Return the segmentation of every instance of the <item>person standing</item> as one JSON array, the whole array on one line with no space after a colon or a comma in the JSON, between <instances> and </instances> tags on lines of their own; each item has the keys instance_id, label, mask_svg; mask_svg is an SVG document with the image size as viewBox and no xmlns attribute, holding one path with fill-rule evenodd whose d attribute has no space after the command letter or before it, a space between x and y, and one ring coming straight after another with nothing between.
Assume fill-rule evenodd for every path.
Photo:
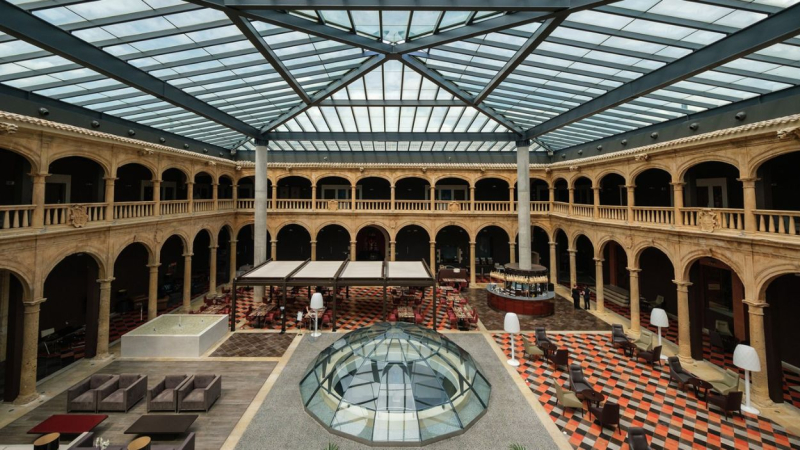
<instances>
[{"instance_id":1,"label":"person standing","mask_svg":"<svg viewBox=\"0 0 800 450\"><path fill-rule=\"evenodd\" d=\"M590 310L590 299L591 293L588 287L589 286L585 286L583 291L584 307L585 310Z\"/></svg>"},{"instance_id":2,"label":"person standing","mask_svg":"<svg viewBox=\"0 0 800 450\"><path fill-rule=\"evenodd\" d=\"M574 309L581 309L580 305L580 301L581 293L577 285L575 285L572 290L572 295L574 307Z\"/></svg>"}]
</instances>

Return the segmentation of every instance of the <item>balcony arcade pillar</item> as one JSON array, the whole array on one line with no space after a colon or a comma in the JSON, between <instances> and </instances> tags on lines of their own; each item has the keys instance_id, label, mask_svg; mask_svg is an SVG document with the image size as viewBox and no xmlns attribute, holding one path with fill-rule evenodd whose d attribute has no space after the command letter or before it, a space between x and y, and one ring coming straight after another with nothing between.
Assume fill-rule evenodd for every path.
<instances>
[{"instance_id":1,"label":"balcony arcade pillar","mask_svg":"<svg viewBox=\"0 0 800 450\"><path fill-rule=\"evenodd\" d=\"M430 240L432 241L429 241L430 249L430 268L433 273L435 277L437 273L436 264L437 264L436 259L436 250L435 246L436 244L434 240Z\"/></svg>"},{"instance_id":2,"label":"balcony arcade pillar","mask_svg":"<svg viewBox=\"0 0 800 450\"><path fill-rule=\"evenodd\" d=\"M43 228L44 224L45 191L46 181L46 177L51 175L47 173L41 174L35 174L31 173L30 175L33 186L32 187L32 203L34 207L31 220L31 226L34 228Z\"/></svg>"},{"instance_id":3,"label":"balcony arcade pillar","mask_svg":"<svg viewBox=\"0 0 800 450\"><path fill-rule=\"evenodd\" d=\"M356 261L357 241L354 240L350 242L350 260L352 261Z\"/></svg>"},{"instance_id":4,"label":"balcony arcade pillar","mask_svg":"<svg viewBox=\"0 0 800 450\"><path fill-rule=\"evenodd\" d=\"M469 189L470 211L475 211L475 187L474 185L470 185Z\"/></svg>"},{"instance_id":5,"label":"balcony arcade pillar","mask_svg":"<svg viewBox=\"0 0 800 450\"><path fill-rule=\"evenodd\" d=\"M396 261L396 241L393 240L389 242L390 246L390 255L389 261Z\"/></svg>"},{"instance_id":6,"label":"balcony arcade pillar","mask_svg":"<svg viewBox=\"0 0 800 450\"><path fill-rule=\"evenodd\" d=\"M765 323L765 310L769 305L765 300L760 299L756 300L744 300L744 304L748 305L749 319L749 326L750 346L754 348L758 354L761 366L761 371L751 373L752 386L753 396L762 402L770 402L769 396L768 375L768 366L766 358L767 351L766 346Z\"/></svg>"},{"instance_id":7,"label":"balcony arcade pillar","mask_svg":"<svg viewBox=\"0 0 800 450\"><path fill-rule=\"evenodd\" d=\"M638 268L629 268L626 269L629 271L630 285L630 303L631 325L631 333L637 337L641 334L640 321L640 308L639 285L639 272L642 270Z\"/></svg>"},{"instance_id":8,"label":"balcony arcade pillar","mask_svg":"<svg viewBox=\"0 0 800 450\"><path fill-rule=\"evenodd\" d=\"M270 193L271 203L271 208L273 209L277 209L277 188L275 184L274 183L271 187Z\"/></svg>"},{"instance_id":9,"label":"balcony arcade pillar","mask_svg":"<svg viewBox=\"0 0 800 450\"><path fill-rule=\"evenodd\" d=\"M574 187L569 186L571 187L568 187L568 215L571 216L575 213L573 213L574 199Z\"/></svg>"},{"instance_id":10,"label":"balcony arcade pillar","mask_svg":"<svg viewBox=\"0 0 800 450\"><path fill-rule=\"evenodd\" d=\"M577 284L576 260L577 250L571 248L567 250L569 254L569 268L570 272L569 276L570 284L570 289L573 289Z\"/></svg>"},{"instance_id":11,"label":"balcony arcade pillar","mask_svg":"<svg viewBox=\"0 0 800 450\"><path fill-rule=\"evenodd\" d=\"M550 266L550 281L554 286L557 285L558 276L557 273L558 270L556 249L557 243L553 241L549 242L550 250L550 256L549 260Z\"/></svg>"},{"instance_id":12,"label":"balcony arcade pillar","mask_svg":"<svg viewBox=\"0 0 800 450\"><path fill-rule=\"evenodd\" d=\"M595 273L596 284L595 288L596 294L596 312L600 314L604 313L604 289L603 266L604 258L594 258L595 263L596 275Z\"/></svg>"},{"instance_id":13,"label":"balcony arcade pillar","mask_svg":"<svg viewBox=\"0 0 800 450\"><path fill-rule=\"evenodd\" d=\"M518 229L519 251L519 265L522 270L529 270L531 267L531 224L530 201L530 155L529 150L530 141L525 140L516 142L517 162L517 213ZM513 263L515 256L513 239L510 243L511 254L510 258ZM513 212L513 186L511 189L512 209Z\"/></svg>"},{"instance_id":14,"label":"balcony arcade pillar","mask_svg":"<svg viewBox=\"0 0 800 450\"><path fill-rule=\"evenodd\" d=\"M193 253L184 253L184 269L183 292L183 307L184 313L188 313L191 309L191 293L192 271L192 259Z\"/></svg>"},{"instance_id":15,"label":"balcony arcade pillar","mask_svg":"<svg viewBox=\"0 0 800 450\"><path fill-rule=\"evenodd\" d=\"M513 186L509 186L509 211L513 213L514 211L515 213L515 203L514 196L515 190Z\"/></svg>"},{"instance_id":16,"label":"balcony arcade pillar","mask_svg":"<svg viewBox=\"0 0 800 450\"><path fill-rule=\"evenodd\" d=\"M432 212L436 210L435 201L435 185L431 183L430 190L430 211L432 211Z\"/></svg>"},{"instance_id":17,"label":"balcony arcade pillar","mask_svg":"<svg viewBox=\"0 0 800 450\"><path fill-rule=\"evenodd\" d=\"M209 286L208 293L215 294L217 290L216 278L217 272L217 250L218 246L214 245L209 247L210 251L209 262Z\"/></svg>"},{"instance_id":18,"label":"balcony arcade pillar","mask_svg":"<svg viewBox=\"0 0 800 450\"><path fill-rule=\"evenodd\" d=\"M259 266L267 260L267 207L269 191L268 170L268 152L267 141L263 140L255 140L255 172L254 227L253 231L254 247L254 266ZM264 293L264 286L256 286L254 289L254 300L257 304L263 301ZM275 199L275 184L273 184L271 194L273 199L271 207L276 208ZM275 256L274 250L272 255Z\"/></svg>"},{"instance_id":19,"label":"balcony arcade pillar","mask_svg":"<svg viewBox=\"0 0 800 450\"><path fill-rule=\"evenodd\" d=\"M597 220L600 216L599 212L600 200L600 188L601 187L597 186L592 187L593 195L593 218Z\"/></svg>"},{"instance_id":20,"label":"balcony arcade pillar","mask_svg":"<svg viewBox=\"0 0 800 450\"><path fill-rule=\"evenodd\" d=\"M213 211L217 211L218 209L218 188L219 184L217 183L212 183L212 203Z\"/></svg>"},{"instance_id":21,"label":"balcony arcade pillar","mask_svg":"<svg viewBox=\"0 0 800 450\"><path fill-rule=\"evenodd\" d=\"M95 359L105 359L109 357L109 336L110 314L111 290L111 283L115 278L111 277L106 279L98 279L97 281L100 285L100 291L98 313L98 329Z\"/></svg>"},{"instance_id":22,"label":"balcony arcade pillar","mask_svg":"<svg viewBox=\"0 0 800 450\"><path fill-rule=\"evenodd\" d=\"M157 317L158 285L158 270L160 266L160 263L151 263L146 266L150 268L149 275L148 306L148 321L155 319Z\"/></svg>"},{"instance_id":23,"label":"balcony arcade pillar","mask_svg":"<svg viewBox=\"0 0 800 450\"><path fill-rule=\"evenodd\" d=\"M161 216L161 184L162 180L158 179L152 180L153 196L153 200L154 204L153 209L153 216Z\"/></svg>"},{"instance_id":24,"label":"balcony arcade pillar","mask_svg":"<svg viewBox=\"0 0 800 450\"><path fill-rule=\"evenodd\" d=\"M634 223L634 218L633 211L635 199L635 185L626 185L627 193L627 223Z\"/></svg>"},{"instance_id":25,"label":"balcony arcade pillar","mask_svg":"<svg viewBox=\"0 0 800 450\"><path fill-rule=\"evenodd\" d=\"M274 260L278 260L277 255L277 244L278 242L275 238L275 240L270 241L271 245L271 251L272 259Z\"/></svg>"},{"instance_id":26,"label":"balcony arcade pillar","mask_svg":"<svg viewBox=\"0 0 800 450\"><path fill-rule=\"evenodd\" d=\"M40 395L36 390L38 355L39 326L40 308L40 304L47 300L44 298L40 298L33 300L27 299L23 301L24 312L23 315L23 338L21 357L20 385L18 397L14 401L14 405L22 405L30 403L38 399Z\"/></svg>"},{"instance_id":27,"label":"balcony arcade pillar","mask_svg":"<svg viewBox=\"0 0 800 450\"><path fill-rule=\"evenodd\" d=\"M755 232L757 228L756 225L756 221L755 210L757 209L755 184L759 179L755 177L750 177L746 178L739 178L738 181L742 181L744 205L744 230L749 233ZM766 367L762 363L762 368Z\"/></svg>"},{"instance_id":28,"label":"balcony arcade pillar","mask_svg":"<svg viewBox=\"0 0 800 450\"><path fill-rule=\"evenodd\" d=\"M511 264L516 263L516 243L514 242L509 242L510 259L509 260ZM521 261L522 257L520 257Z\"/></svg>"},{"instance_id":29,"label":"balcony arcade pillar","mask_svg":"<svg viewBox=\"0 0 800 450\"><path fill-rule=\"evenodd\" d=\"M390 211L394 212L395 210L396 198L396 188L395 184L391 184L390 189Z\"/></svg>"},{"instance_id":30,"label":"balcony arcade pillar","mask_svg":"<svg viewBox=\"0 0 800 450\"><path fill-rule=\"evenodd\" d=\"M192 181L187 181L186 185L187 193L187 203L188 201L187 212L190 214L192 214L194 210L194 194L193 190L194 182Z\"/></svg>"},{"instance_id":31,"label":"balcony arcade pillar","mask_svg":"<svg viewBox=\"0 0 800 450\"><path fill-rule=\"evenodd\" d=\"M548 189L549 191L549 212L552 214L554 210L555 194L555 187L551 185Z\"/></svg>"},{"instance_id":32,"label":"balcony arcade pillar","mask_svg":"<svg viewBox=\"0 0 800 450\"><path fill-rule=\"evenodd\" d=\"M355 185L351 185L351 209L352 211L356 211L356 200L357 186Z\"/></svg>"},{"instance_id":33,"label":"balcony arcade pillar","mask_svg":"<svg viewBox=\"0 0 800 450\"><path fill-rule=\"evenodd\" d=\"M239 185L234 182L234 184L232 184L232 194L233 208L234 210L238 209L238 186Z\"/></svg>"},{"instance_id":34,"label":"balcony arcade pillar","mask_svg":"<svg viewBox=\"0 0 800 450\"><path fill-rule=\"evenodd\" d=\"M681 181L674 181L670 183L673 187L674 220L674 226L682 226L683 224L682 209L684 204L683 202L684 198L683 189L685 183Z\"/></svg>"},{"instance_id":35,"label":"balcony arcade pillar","mask_svg":"<svg viewBox=\"0 0 800 450\"><path fill-rule=\"evenodd\" d=\"M238 240L232 239L229 242L230 248L229 253L230 251L229 268L229 283L232 283L236 275L237 269L237 257L236 253Z\"/></svg>"},{"instance_id":36,"label":"balcony arcade pillar","mask_svg":"<svg viewBox=\"0 0 800 450\"><path fill-rule=\"evenodd\" d=\"M116 177L104 177L105 183L105 195L104 199L106 204L105 211L105 221L114 221L114 206L115 184Z\"/></svg>"},{"instance_id":37,"label":"balcony arcade pillar","mask_svg":"<svg viewBox=\"0 0 800 450\"><path fill-rule=\"evenodd\" d=\"M312 200L311 209L312 211L316 211L317 190L317 186L314 184L312 184L311 187Z\"/></svg>"},{"instance_id":38,"label":"balcony arcade pillar","mask_svg":"<svg viewBox=\"0 0 800 450\"><path fill-rule=\"evenodd\" d=\"M311 240L310 243L310 257L311 261L316 261L317 259L317 241L315 240Z\"/></svg>"},{"instance_id":39,"label":"balcony arcade pillar","mask_svg":"<svg viewBox=\"0 0 800 450\"><path fill-rule=\"evenodd\" d=\"M693 284L687 281L673 280L677 287L678 330L678 347L679 345L678 357L683 364L695 364L691 352L691 338L690 311L688 287Z\"/></svg>"},{"instance_id":40,"label":"balcony arcade pillar","mask_svg":"<svg viewBox=\"0 0 800 450\"><path fill-rule=\"evenodd\" d=\"M474 287L476 280L476 242L470 240L469 244L470 248L469 260L470 258L470 287Z\"/></svg>"}]
</instances>

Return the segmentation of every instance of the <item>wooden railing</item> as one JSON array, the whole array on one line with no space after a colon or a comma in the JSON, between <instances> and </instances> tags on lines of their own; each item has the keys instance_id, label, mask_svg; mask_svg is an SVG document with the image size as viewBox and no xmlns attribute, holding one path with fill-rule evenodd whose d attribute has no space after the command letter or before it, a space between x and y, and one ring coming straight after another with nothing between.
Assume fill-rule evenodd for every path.
<instances>
[{"instance_id":1,"label":"wooden railing","mask_svg":"<svg viewBox=\"0 0 800 450\"><path fill-rule=\"evenodd\" d=\"M139 218L144 217L150 217L154 215L155 203L153 202L138 202L124 202L114 203L114 220Z\"/></svg>"},{"instance_id":2,"label":"wooden railing","mask_svg":"<svg viewBox=\"0 0 800 450\"><path fill-rule=\"evenodd\" d=\"M32 213L35 207L34 205L15 205L11 206L0 206L0 229L6 230L8 229L27 228L31 226Z\"/></svg>"},{"instance_id":3,"label":"wooden railing","mask_svg":"<svg viewBox=\"0 0 800 450\"><path fill-rule=\"evenodd\" d=\"M627 206L618 206L600 205L599 208L599 219L622 221L627 221Z\"/></svg>"},{"instance_id":4,"label":"wooden railing","mask_svg":"<svg viewBox=\"0 0 800 450\"><path fill-rule=\"evenodd\" d=\"M474 201L475 211L482 212L510 212L510 205L509 201ZM469 207L469 203L467 200L467 207Z\"/></svg>"},{"instance_id":5,"label":"wooden railing","mask_svg":"<svg viewBox=\"0 0 800 450\"><path fill-rule=\"evenodd\" d=\"M541 213L545 213L549 211L549 202L547 201L531 201L530 204L530 210L533 214L534 212Z\"/></svg>"},{"instance_id":6,"label":"wooden railing","mask_svg":"<svg viewBox=\"0 0 800 450\"><path fill-rule=\"evenodd\" d=\"M430 211L430 201L426 200L395 200L395 211Z\"/></svg>"},{"instance_id":7,"label":"wooden railing","mask_svg":"<svg viewBox=\"0 0 800 450\"><path fill-rule=\"evenodd\" d=\"M633 209L635 222L666 225L674 225L674 208L666 207L635 207Z\"/></svg>"},{"instance_id":8,"label":"wooden railing","mask_svg":"<svg viewBox=\"0 0 800 450\"><path fill-rule=\"evenodd\" d=\"M234 209L234 201L231 199L218 199L218 210L230 210Z\"/></svg>"},{"instance_id":9,"label":"wooden railing","mask_svg":"<svg viewBox=\"0 0 800 450\"><path fill-rule=\"evenodd\" d=\"M170 201L161 201L161 215L188 214L188 207L189 203L188 200L174 200Z\"/></svg>"},{"instance_id":10,"label":"wooden railing","mask_svg":"<svg viewBox=\"0 0 800 450\"><path fill-rule=\"evenodd\" d=\"M577 204L573 204L573 215L580 217L593 217L594 213L594 209L593 205Z\"/></svg>"},{"instance_id":11,"label":"wooden railing","mask_svg":"<svg viewBox=\"0 0 800 450\"><path fill-rule=\"evenodd\" d=\"M356 210L361 211L389 211L391 208L391 200L356 200Z\"/></svg>"},{"instance_id":12,"label":"wooden railing","mask_svg":"<svg viewBox=\"0 0 800 450\"><path fill-rule=\"evenodd\" d=\"M565 202L554 202L553 207L553 213L567 215L569 212L569 204Z\"/></svg>"},{"instance_id":13,"label":"wooden railing","mask_svg":"<svg viewBox=\"0 0 800 450\"><path fill-rule=\"evenodd\" d=\"M105 220L105 213L106 203L92 203L90 204L53 204L44 206L44 226L64 225L70 223L82 226L88 223L96 222Z\"/></svg>"},{"instance_id":14,"label":"wooden railing","mask_svg":"<svg viewBox=\"0 0 800 450\"><path fill-rule=\"evenodd\" d=\"M744 211L740 209L706 208L681 208L682 222L683 226L715 229L715 228L744 231Z\"/></svg>"},{"instance_id":15,"label":"wooden railing","mask_svg":"<svg viewBox=\"0 0 800 450\"><path fill-rule=\"evenodd\" d=\"M206 199L201 199L197 200L193 200L193 212L204 212L213 211L214 200Z\"/></svg>"},{"instance_id":16,"label":"wooden railing","mask_svg":"<svg viewBox=\"0 0 800 450\"><path fill-rule=\"evenodd\" d=\"M800 234L800 211L757 210L755 211L757 231L768 233L779 234L797 235Z\"/></svg>"}]
</instances>

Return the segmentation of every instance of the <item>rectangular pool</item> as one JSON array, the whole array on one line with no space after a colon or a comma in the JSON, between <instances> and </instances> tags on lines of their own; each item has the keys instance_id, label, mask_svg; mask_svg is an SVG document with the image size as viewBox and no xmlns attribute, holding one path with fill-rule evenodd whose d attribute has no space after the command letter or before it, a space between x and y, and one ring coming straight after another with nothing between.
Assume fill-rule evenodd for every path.
<instances>
[{"instance_id":1,"label":"rectangular pool","mask_svg":"<svg viewBox=\"0 0 800 450\"><path fill-rule=\"evenodd\" d=\"M228 315L178 314L166 314L144 324L138 328L122 336L121 351L121 357L157 357L196 358L201 356L220 340L228 334Z\"/></svg>"}]
</instances>

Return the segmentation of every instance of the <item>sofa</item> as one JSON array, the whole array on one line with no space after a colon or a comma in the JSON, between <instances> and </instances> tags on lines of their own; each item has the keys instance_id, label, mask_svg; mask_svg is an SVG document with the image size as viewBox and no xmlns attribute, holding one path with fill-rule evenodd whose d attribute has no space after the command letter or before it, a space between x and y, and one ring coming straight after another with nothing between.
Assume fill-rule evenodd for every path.
<instances>
[{"instance_id":1,"label":"sofa","mask_svg":"<svg viewBox=\"0 0 800 450\"><path fill-rule=\"evenodd\" d=\"M147 389L147 377L139 374L121 374L116 381L112 382L117 389L106 396L97 398L99 402L98 407L98 411L117 411L126 412L137 403L145 397Z\"/></svg>"},{"instance_id":2,"label":"sofa","mask_svg":"<svg viewBox=\"0 0 800 450\"><path fill-rule=\"evenodd\" d=\"M739 391L740 378L738 373L729 369L726 369L722 379L707 380L711 385L713 390L723 395L727 395L731 392Z\"/></svg>"},{"instance_id":3,"label":"sofa","mask_svg":"<svg viewBox=\"0 0 800 450\"><path fill-rule=\"evenodd\" d=\"M162 443L152 443L149 450L195 450L196 437L194 432L188 434L182 442ZM69 446L67 450L92 449L98 449L94 446L95 434L92 432L88 432ZM105 450L125 450L128 446L116 445L112 444Z\"/></svg>"},{"instance_id":4,"label":"sofa","mask_svg":"<svg viewBox=\"0 0 800 450\"><path fill-rule=\"evenodd\" d=\"M177 389L181 387L190 378L186 375L167 375L155 386L147 391L147 411L166 411L177 412Z\"/></svg>"},{"instance_id":5,"label":"sofa","mask_svg":"<svg viewBox=\"0 0 800 450\"><path fill-rule=\"evenodd\" d=\"M177 391L178 411L208 411L211 407L221 395L221 376L210 374L198 374L190 377Z\"/></svg>"},{"instance_id":6,"label":"sofa","mask_svg":"<svg viewBox=\"0 0 800 450\"><path fill-rule=\"evenodd\" d=\"M67 393L67 412L79 411L82 412L98 412L98 406L99 398L105 398L117 389L116 384L119 378L119 375L103 374L94 374L83 380L69 389Z\"/></svg>"}]
</instances>

